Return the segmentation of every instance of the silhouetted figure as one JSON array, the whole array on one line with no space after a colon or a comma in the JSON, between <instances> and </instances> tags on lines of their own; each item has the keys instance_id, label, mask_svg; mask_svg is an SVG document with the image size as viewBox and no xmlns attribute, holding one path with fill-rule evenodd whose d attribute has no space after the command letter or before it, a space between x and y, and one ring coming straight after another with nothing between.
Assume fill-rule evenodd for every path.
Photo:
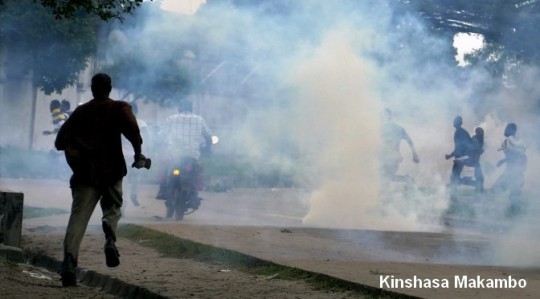
<instances>
[{"instance_id":1,"label":"silhouetted figure","mask_svg":"<svg viewBox=\"0 0 540 299\"><path fill-rule=\"evenodd\" d=\"M61 102L61 109L62 113L65 113L68 117L70 116L72 112L71 110L71 106L70 102L66 99L63 99Z\"/></svg>"},{"instance_id":2,"label":"silhouetted figure","mask_svg":"<svg viewBox=\"0 0 540 299\"><path fill-rule=\"evenodd\" d=\"M465 163L468 158L468 153L472 142L471 138L469 134L462 126L463 121L461 116L456 116L454 120L453 124L455 128L454 139L454 150L449 154L445 155L446 160L454 158L453 163L450 181L450 186L455 187L461 183L461 174L464 167Z\"/></svg>"},{"instance_id":3,"label":"silhouetted figure","mask_svg":"<svg viewBox=\"0 0 540 299\"><path fill-rule=\"evenodd\" d=\"M382 142L380 154L380 160L381 170L383 178L392 181L409 182L413 179L407 175L398 175L397 172L403 159L400 150L400 144L403 139L409 146L412 153L412 159L415 163L419 163L419 158L412 140L407 133L405 129L396 123L393 119L391 110L385 109L382 116L381 136Z\"/></svg>"},{"instance_id":4,"label":"silhouetted figure","mask_svg":"<svg viewBox=\"0 0 540 299\"><path fill-rule=\"evenodd\" d=\"M50 102L50 111L53 125L53 129L51 130L45 130L41 133L46 136L54 134L57 134L60 128L65 122L68 119L69 115L63 111L62 110L62 106L60 101L56 99L55 99Z\"/></svg>"},{"instance_id":5,"label":"silhouetted figure","mask_svg":"<svg viewBox=\"0 0 540 299\"><path fill-rule=\"evenodd\" d=\"M122 180L127 172L126 165L122 151L121 136L124 135L130 142L135 153L132 167L141 168L147 166L147 160L141 153L142 140L137 122L129 104L123 101L116 101L108 98L112 88L111 79L107 74L100 73L92 77L91 88L94 99L78 107L59 130L55 143L57 149L65 152L66 159L73 172L70 182L73 198L70 216L64 240L64 258L61 269L61 277L63 286L72 286L76 285L75 267L77 267L79 249L89 221L98 202L103 212L102 225L106 240L104 248L107 266L114 267L119 265L119 254L115 245L117 224L121 216L122 196Z\"/></svg>"},{"instance_id":6,"label":"silhouetted figure","mask_svg":"<svg viewBox=\"0 0 540 299\"><path fill-rule=\"evenodd\" d=\"M132 203L135 207L139 207L138 195L139 187L142 181L142 173L138 171L129 171L126 177L126 181L129 191L130 195L130 199ZM145 142L145 146L148 151L149 139L149 129L147 124L145 121L138 117L138 106L135 102L131 102L132 111L137 121L140 131L141 136ZM135 154L131 151L129 151L129 147L124 146L124 151L126 155L130 155Z\"/></svg>"},{"instance_id":7,"label":"silhouetted figure","mask_svg":"<svg viewBox=\"0 0 540 299\"><path fill-rule=\"evenodd\" d=\"M509 192L510 205L508 211L508 216L512 216L519 212L521 205L521 198L522 188L524 184L524 175L526 168L527 161L526 148L524 144L517 138L517 125L514 123L510 123L505 127L504 135L506 138L503 142L499 150L504 152L505 157L497 162L497 167L507 164L504 172L495 182L491 189L493 193Z\"/></svg>"},{"instance_id":8,"label":"silhouetted figure","mask_svg":"<svg viewBox=\"0 0 540 299\"><path fill-rule=\"evenodd\" d=\"M478 126L475 130L475 135L471 139L471 143L468 154L468 159L465 160L465 166L474 168L474 172L475 180L473 181L468 177L462 178L462 183L468 185L474 186L478 192L483 192L484 188L484 177L481 166L480 162L480 158L484 151L484 130Z\"/></svg>"}]
</instances>

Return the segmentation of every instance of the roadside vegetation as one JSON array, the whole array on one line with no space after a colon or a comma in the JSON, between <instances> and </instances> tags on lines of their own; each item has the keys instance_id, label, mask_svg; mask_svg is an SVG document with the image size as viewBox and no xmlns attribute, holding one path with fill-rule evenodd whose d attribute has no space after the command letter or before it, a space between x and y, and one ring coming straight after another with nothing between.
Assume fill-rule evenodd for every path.
<instances>
[{"instance_id":1,"label":"roadside vegetation","mask_svg":"<svg viewBox=\"0 0 540 299\"><path fill-rule=\"evenodd\" d=\"M33 218L44 217L61 214L68 214L69 210L60 209L56 208L44 208L28 206L25 205L23 208L23 219L29 219Z\"/></svg>"},{"instance_id":2,"label":"roadside vegetation","mask_svg":"<svg viewBox=\"0 0 540 299\"><path fill-rule=\"evenodd\" d=\"M121 225L118 230L119 236L129 239L142 245L156 250L165 257L174 258L190 258L198 261L217 264L262 277L266 279L303 280L317 290L332 292L343 292L345 298L412 298L404 295L386 291L376 288L362 285L333 277L296 268L280 265L238 252L208 245L180 238L169 234L132 224Z\"/></svg>"}]
</instances>

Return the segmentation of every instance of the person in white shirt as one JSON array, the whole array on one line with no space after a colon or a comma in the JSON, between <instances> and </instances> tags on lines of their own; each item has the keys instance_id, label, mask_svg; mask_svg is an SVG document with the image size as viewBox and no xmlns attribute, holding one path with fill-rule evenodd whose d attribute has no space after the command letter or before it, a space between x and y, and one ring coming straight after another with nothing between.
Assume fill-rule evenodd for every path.
<instances>
[{"instance_id":1,"label":"person in white shirt","mask_svg":"<svg viewBox=\"0 0 540 299\"><path fill-rule=\"evenodd\" d=\"M192 112L192 102L182 102L178 109L179 113L168 117L164 122L161 128L162 135L165 139L167 144L166 155L164 157L164 165L168 165L176 161L179 161L184 158L190 158L194 159L200 172L197 184L199 192L202 188L203 183L202 172L202 166L199 162L202 150L210 147L212 143L211 138L211 132L204 119L200 116ZM156 199L165 199L164 190L164 184L165 180L163 177L160 181L160 187Z\"/></svg>"},{"instance_id":2,"label":"person in white shirt","mask_svg":"<svg viewBox=\"0 0 540 299\"><path fill-rule=\"evenodd\" d=\"M514 123L510 123L505 127L504 135L506 138L503 142L499 150L504 152L505 157L497 162L497 167L507 164L504 172L496 181L492 187L492 192L495 193L509 192L510 205L508 211L508 216L513 216L518 212L521 206L520 202L522 190L524 183L524 175L526 168L527 161L526 148L524 144L517 137L517 125Z\"/></svg>"},{"instance_id":3,"label":"person in white shirt","mask_svg":"<svg viewBox=\"0 0 540 299\"><path fill-rule=\"evenodd\" d=\"M211 133L205 121L201 116L197 115L192 112L192 104L189 102L183 102L178 109L179 113L171 116L166 119L162 128L164 134L169 148L176 156L189 157L199 160L201 155L201 148L211 143Z\"/></svg>"}]
</instances>

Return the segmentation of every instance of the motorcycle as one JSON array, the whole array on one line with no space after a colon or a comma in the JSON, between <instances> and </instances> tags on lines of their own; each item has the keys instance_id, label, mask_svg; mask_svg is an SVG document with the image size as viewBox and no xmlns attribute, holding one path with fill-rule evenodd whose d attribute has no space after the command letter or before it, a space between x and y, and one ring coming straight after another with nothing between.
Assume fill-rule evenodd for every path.
<instances>
[{"instance_id":1,"label":"motorcycle","mask_svg":"<svg viewBox=\"0 0 540 299\"><path fill-rule=\"evenodd\" d=\"M201 200L198 194L198 184L200 177L200 166L194 158L187 157L180 160L180 163L171 167L166 179L165 190L166 219L174 218L177 222L183 220L184 216L192 213L200 207Z\"/></svg>"},{"instance_id":2,"label":"motorcycle","mask_svg":"<svg viewBox=\"0 0 540 299\"><path fill-rule=\"evenodd\" d=\"M193 213L200 207L201 199L198 194L202 180L202 167L197 160L191 157L182 157L178 163L172 165L167 173L164 189L166 210L166 219L174 218L177 222L183 220L185 215ZM219 140L217 136L212 136L211 143L216 144Z\"/></svg>"}]
</instances>

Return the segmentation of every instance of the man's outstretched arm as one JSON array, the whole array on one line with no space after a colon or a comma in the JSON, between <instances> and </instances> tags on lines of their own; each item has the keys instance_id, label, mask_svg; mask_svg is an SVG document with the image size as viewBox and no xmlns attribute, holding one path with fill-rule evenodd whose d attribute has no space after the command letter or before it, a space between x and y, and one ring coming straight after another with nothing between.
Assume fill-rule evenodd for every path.
<instances>
[{"instance_id":1,"label":"man's outstretched arm","mask_svg":"<svg viewBox=\"0 0 540 299\"><path fill-rule=\"evenodd\" d=\"M410 148L412 152L412 159L415 163L419 163L419 158L415 148L414 144L412 140L405 130L403 130L402 133L402 138L406 141Z\"/></svg>"}]
</instances>

